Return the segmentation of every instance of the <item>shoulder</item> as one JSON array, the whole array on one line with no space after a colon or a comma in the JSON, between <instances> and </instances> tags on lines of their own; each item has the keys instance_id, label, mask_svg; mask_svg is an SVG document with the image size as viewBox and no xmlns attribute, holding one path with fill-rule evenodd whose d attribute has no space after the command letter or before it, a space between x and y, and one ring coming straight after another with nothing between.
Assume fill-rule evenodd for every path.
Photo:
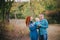
<instances>
[{"instance_id":1,"label":"shoulder","mask_svg":"<svg viewBox=\"0 0 60 40\"><path fill-rule=\"evenodd\" d=\"M47 23L48 23L47 19L44 19L44 22Z\"/></svg>"},{"instance_id":2,"label":"shoulder","mask_svg":"<svg viewBox=\"0 0 60 40\"><path fill-rule=\"evenodd\" d=\"M40 24L39 20L38 22L35 22L35 26L36 25Z\"/></svg>"},{"instance_id":3,"label":"shoulder","mask_svg":"<svg viewBox=\"0 0 60 40\"><path fill-rule=\"evenodd\" d=\"M43 21L47 21L47 19L43 19Z\"/></svg>"},{"instance_id":4,"label":"shoulder","mask_svg":"<svg viewBox=\"0 0 60 40\"><path fill-rule=\"evenodd\" d=\"M48 19L44 19L42 20L46 20Z\"/></svg>"},{"instance_id":5,"label":"shoulder","mask_svg":"<svg viewBox=\"0 0 60 40\"><path fill-rule=\"evenodd\" d=\"M38 21L34 23L36 24L40 22L38 22Z\"/></svg>"}]
</instances>

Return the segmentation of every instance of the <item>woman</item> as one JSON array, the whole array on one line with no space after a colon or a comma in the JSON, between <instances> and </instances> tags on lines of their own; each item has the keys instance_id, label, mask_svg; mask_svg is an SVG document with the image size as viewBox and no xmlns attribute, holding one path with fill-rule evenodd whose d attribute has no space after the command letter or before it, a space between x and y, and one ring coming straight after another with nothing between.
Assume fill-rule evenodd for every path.
<instances>
[{"instance_id":1,"label":"woman","mask_svg":"<svg viewBox=\"0 0 60 40\"><path fill-rule=\"evenodd\" d=\"M29 26L30 34L30 36L31 40L38 40L38 36L37 29L35 25L35 22L31 21L34 19L32 17L28 16L26 19L26 25Z\"/></svg>"}]
</instances>

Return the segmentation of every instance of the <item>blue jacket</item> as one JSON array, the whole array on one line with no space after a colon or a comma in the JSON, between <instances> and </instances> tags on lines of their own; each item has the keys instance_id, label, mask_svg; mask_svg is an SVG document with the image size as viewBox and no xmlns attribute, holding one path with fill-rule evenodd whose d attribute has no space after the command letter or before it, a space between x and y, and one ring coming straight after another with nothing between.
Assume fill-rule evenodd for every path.
<instances>
[{"instance_id":1,"label":"blue jacket","mask_svg":"<svg viewBox=\"0 0 60 40\"><path fill-rule=\"evenodd\" d=\"M40 23L39 34L42 35L47 34L48 22L46 19L41 20L39 21Z\"/></svg>"},{"instance_id":2,"label":"blue jacket","mask_svg":"<svg viewBox=\"0 0 60 40\"><path fill-rule=\"evenodd\" d=\"M37 29L34 22L32 24L31 22L29 26L30 32L30 36L31 40L38 40L38 36Z\"/></svg>"}]
</instances>

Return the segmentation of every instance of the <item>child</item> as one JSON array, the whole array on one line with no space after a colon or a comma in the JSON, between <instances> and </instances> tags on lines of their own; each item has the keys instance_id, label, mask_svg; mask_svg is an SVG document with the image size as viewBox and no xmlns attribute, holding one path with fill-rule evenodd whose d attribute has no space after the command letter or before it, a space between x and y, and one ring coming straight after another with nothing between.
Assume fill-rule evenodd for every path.
<instances>
[{"instance_id":1,"label":"child","mask_svg":"<svg viewBox=\"0 0 60 40\"><path fill-rule=\"evenodd\" d=\"M37 28L38 30L40 28L40 24L39 20L40 22L39 18L35 18L35 22L36 20L35 25Z\"/></svg>"}]
</instances>

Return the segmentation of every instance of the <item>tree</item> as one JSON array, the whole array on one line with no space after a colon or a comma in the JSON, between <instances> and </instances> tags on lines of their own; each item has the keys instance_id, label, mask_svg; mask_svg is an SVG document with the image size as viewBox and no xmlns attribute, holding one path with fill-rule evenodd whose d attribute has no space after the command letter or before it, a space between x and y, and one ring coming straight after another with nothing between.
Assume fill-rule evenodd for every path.
<instances>
[{"instance_id":1,"label":"tree","mask_svg":"<svg viewBox=\"0 0 60 40\"><path fill-rule=\"evenodd\" d=\"M7 0L7 2L4 0L0 0L0 2L1 6L0 4L1 13L3 18L3 22L4 22L8 23L9 21L9 17L10 9L12 5L13 1L9 1Z\"/></svg>"}]
</instances>

